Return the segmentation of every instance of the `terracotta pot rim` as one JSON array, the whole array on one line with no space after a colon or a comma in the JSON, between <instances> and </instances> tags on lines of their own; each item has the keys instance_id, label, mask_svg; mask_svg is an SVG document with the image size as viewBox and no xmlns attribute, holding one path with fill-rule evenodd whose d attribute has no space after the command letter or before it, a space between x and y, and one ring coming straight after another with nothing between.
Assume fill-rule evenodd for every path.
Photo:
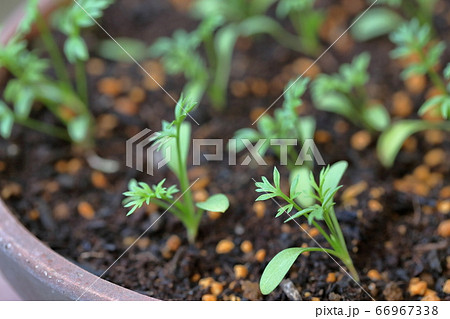
<instances>
[{"instance_id":1,"label":"terracotta pot rim","mask_svg":"<svg viewBox=\"0 0 450 319\"><path fill-rule=\"evenodd\" d=\"M135 300L144 301L157 300L119 286L98 277L77 266L46 246L40 241L20 223L7 207L5 203L0 198L0 268L6 279L21 297L27 300L97 300L101 301L112 300ZM24 15L24 4L21 4L5 22L0 37L0 43L6 43L13 35ZM67 0L40 0L40 8L45 16L50 13ZM4 76L0 73L0 83Z\"/></svg>"}]
</instances>

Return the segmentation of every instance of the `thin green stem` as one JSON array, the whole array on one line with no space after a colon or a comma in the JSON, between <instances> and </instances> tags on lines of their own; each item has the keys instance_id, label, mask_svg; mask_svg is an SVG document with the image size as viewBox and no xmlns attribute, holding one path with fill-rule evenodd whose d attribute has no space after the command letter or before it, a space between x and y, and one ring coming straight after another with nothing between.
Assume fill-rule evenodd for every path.
<instances>
[{"instance_id":1,"label":"thin green stem","mask_svg":"<svg viewBox=\"0 0 450 319\"><path fill-rule=\"evenodd\" d=\"M330 216L335 229L336 235L339 241L339 253L344 255L341 258L349 270L353 278L358 282L359 282L359 276L353 264L353 262L350 256L343 233L339 224L333 208L331 208L330 211Z\"/></svg>"},{"instance_id":2,"label":"thin green stem","mask_svg":"<svg viewBox=\"0 0 450 319\"><path fill-rule=\"evenodd\" d=\"M325 231L317 222L313 220L312 223L318 230L322 235L330 244L334 248L333 242L334 244L334 242ZM294 206L296 210L301 211L302 209L296 202L292 200L287 196L283 193L280 193L280 197L281 197L286 201ZM308 218L308 214L304 214L305 218Z\"/></svg>"},{"instance_id":3,"label":"thin green stem","mask_svg":"<svg viewBox=\"0 0 450 319\"><path fill-rule=\"evenodd\" d=\"M64 60L59 48L54 39L46 22L40 12L37 17L37 25L42 39L46 48L50 55L51 60L53 61L53 65L57 76L60 80L65 82L69 85L71 85L70 78L64 62Z\"/></svg>"},{"instance_id":4,"label":"thin green stem","mask_svg":"<svg viewBox=\"0 0 450 319\"><path fill-rule=\"evenodd\" d=\"M320 225L314 220L313 219L312 223L319 231L325 238L330 244L334 249L335 247L335 241L330 238L330 237ZM305 214L305 217L308 218L308 214Z\"/></svg>"},{"instance_id":5,"label":"thin green stem","mask_svg":"<svg viewBox=\"0 0 450 319\"><path fill-rule=\"evenodd\" d=\"M213 70L216 68L217 62L217 58L215 49L214 44L214 39L212 35L209 35L203 40L204 44L206 53L209 63L209 67L212 71Z\"/></svg>"},{"instance_id":6,"label":"thin green stem","mask_svg":"<svg viewBox=\"0 0 450 319\"><path fill-rule=\"evenodd\" d=\"M333 208L330 208L330 210L328 216L330 217L331 221L330 220L330 225L332 228L333 232L345 246L345 240L343 234L336 216Z\"/></svg>"},{"instance_id":7,"label":"thin green stem","mask_svg":"<svg viewBox=\"0 0 450 319\"><path fill-rule=\"evenodd\" d=\"M174 204L175 207L181 212L183 212L185 208L182 202L178 201L177 200Z\"/></svg>"},{"instance_id":8,"label":"thin green stem","mask_svg":"<svg viewBox=\"0 0 450 319\"><path fill-rule=\"evenodd\" d=\"M187 173L186 163L183 163L182 155L181 140L181 123L177 123L176 126L177 133L176 140L176 145L178 156L177 155L179 179L181 189L184 193L183 198L183 203L185 206L185 212L188 214L185 214L184 223L187 229L189 242L193 243L197 234L198 226L200 219L196 214L195 208L190 189L189 181Z\"/></svg>"},{"instance_id":9,"label":"thin green stem","mask_svg":"<svg viewBox=\"0 0 450 319\"><path fill-rule=\"evenodd\" d=\"M309 251L321 252L325 252L336 257L341 259L341 257L336 251L329 249L317 247L318 248L312 247L308 247L309 249Z\"/></svg>"},{"instance_id":10,"label":"thin green stem","mask_svg":"<svg viewBox=\"0 0 450 319\"><path fill-rule=\"evenodd\" d=\"M240 34L247 36L252 36L258 34L269 34L281 44L287 48L297 51L301 52L305 49L300 43L298 36L292 34L287 31L274 19L270 17L260 15L262 16L255 16L247 19L239 25L240 30L241 30Z\"/></svg>"},{"instance_id":11,"label":"thin green stem","mask_svg":"<svg viewBox=\"0 0 450 319\"><path fill-rule=\"evenodd\" d=\"M79 95L85 106L85 111L87 111L88 99L88 89L86 71L84 62L80 60L77 60L75 64L76 77L77 89Z\"/></svg>"},{"instance_id":12,"label":"thin green stem","mask_svg":"<svg viewBox=\"0 0 450 319\"><path fill-rule=\"evenodd\" d=\"M161 200L156 199L152 199L151 202L168 211L169 211L177 217L181 219L181 218L183 215L183 213L177 208L176 208L174 204L169 204Z\"/></svg>"},{"instance_id":13,"label":"thin green stem","mask_svg":"<svg viewBox=\"0 0 450 319\"><path fill-rule=\"evenodd\" d=\"M59 106L54 103L49 102L48 100L44 99L37 98L36 101L38 101L44 104L56 118L57 118L65 125L67 125L68 121L62 116L61 117L61 113L59 110Z\"/></svg>"},{"instance_id":14,"label":"thin green stem","mask_svg":"<svg viewBox=\"0 0 450 319\"><path fill-rule=\"evenodd\" d=\"M82 102L83 109L81 111L87 116L89 116L91 124L90 131L86 138L85 144L87 148L91 148L94 144L94 131L92 128L95 123L95 120L92 115L88 107L89 103L88 87L86 70L85 61L77 60L75 64L75 68L77 89L79 95Z\"/></svg>"},{"instance_id":15,"label":"thin green stem","mask_svg":"<svg viewBox=\"0 0 450 319\"><path fill-rule=\"evenodd\" d=\"M328 213L325 213L324 211L324 219L325 223L330 231L331 234L337 234L334 223L333 223L331 218Z\"/></svg>"},{"instance_id":16,"label":"thin green stem","mask_svg":"<svg viewBox=\"0 0 450 319\"><path fill-rule=\"evenodd\" d=\"M360 282L360 279L358 273L355 268L352 261L348 255L344 256L340 253L336 251L329 249L317 247L318 248L312 247L308 247L310 252L311 251L320 252L325 252L338 258L342 261L349 271L352 278L358 282Z\"/></svg>"},{"instance_id":17,"label":"thin green stem","mask_svg":"<svg viewBox=\"0 0 450 319\"><path fill-rule=\"evenodd\" d=\"M213 72L212 83L208 89L208 93L215 108L220 111L225 107L227 95L228 83L230 78L232 58L236 42L239 35L239 31L236 25L232 24L219 30L216 35L214 43L211 44L212 46L211 50L214 50L214 55L215 67Z\"/></svg>"},{"instance_id":18,"label":"thin green stem","mask_svg":"<svg viewBox=\"0 0 450 319\"><path fill-rule=\"evenodd\" d=\"M336 217L332 207L329 213L330 220L328 220L327 225L333 233L333 238L329 236L321 226L317 222L313 220L312 223L331 246L334 250L318 248L320 251L324 250L331 254L332 254L341 259L348 269L350 273L355 280L359 282L359 276L354 266L349 254L343 234ZM294 205L294 206L298 211L302 210L298 204L283 193L280 193L280 197L281 197L289 203ZM308 219L308 214L303 215ZM332 239L336 237L336 240Z\"/></svg>"},{"instance_id":19,"label":"thin green stem","mask_svg":"<svg viewBox=\"0 0 450 319\"><path fill-rule=\"evenodd\" d=\"M348 253L346 258L341 258L345 265L348 269L350 273L354 280L355 280L358 282L360 282L359 274L354 266L353 262Z\"/></svg>"},{"instance_id":20,"label":"thin green stem","mask_svg":"<svg viewBox=\"0 0 450 319\"><path fill-rule=\"evenodd\" d=\"M15 122L19 124L45 134L56 137L66 141L71 141L66 131L65 130L50 124L41 122L30 118L20 118L16 116L15 118Z\"/></svg>"}]
</instances>

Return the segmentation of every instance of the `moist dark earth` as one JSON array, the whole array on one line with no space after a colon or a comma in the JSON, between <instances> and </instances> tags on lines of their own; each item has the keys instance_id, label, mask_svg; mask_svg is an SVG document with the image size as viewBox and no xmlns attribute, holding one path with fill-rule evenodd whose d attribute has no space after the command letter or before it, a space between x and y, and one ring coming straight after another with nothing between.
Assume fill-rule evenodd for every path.
<instances>
[{"instance_id":1,"label":"moist dark earth","mask_svg":"<svg viewBox=\"0 0 450 319\"><path fill-rule=\"evenodd\" d=\"M283 224L283 220L274 218L277 207L269 201L264 205L255 206L254 178L270 177L277 159L270 154L266 156L267 166L229 166L224 162L206 162L189 170L192 180L200 176L201 187L195 189L195 196L222 192L229 196L231 207L224 215L204 215L196 244L188 245L184 228L174 217L154 207L144 208L127 217L121 202L129 180L133 178L152 184L166 177L168 185L177 181L167 169L160 170L152 177L125 166L125 141L144 128L158 131L161 120L173 120L174 102L159 89L154 89L136 65L95 59L88 64L92 110L98 119L97 152L101 157L118 160L121 170L111 175L92 171L79 151L63 142L17 126L10 141L0 140L0 177L1 195L13 212L28 229L51 248L88 271L100 275L159 217L159 221L104 275L105 279L143 294L165 300L206 300L215 294L219 300L289 300L288 293L279 288L264 298L259 292L258 283L265 266L276 253L288 247L317 245L294 223ZM450 273L450 241L438 233L438 226L448 218L448 210L439 208L448 204L450 172L449 167L450 142L448 133L436 132L417 134L405 145L392 169L384 169L376 158L376 136L359 151L352 141L360 129L336 115L315 110L307 93L302 114L313 114L317 121L316 143L327 164L342 160L349 161L349 168L342 182L344 187L337 197L336 211L361 280L361 288L326 254L316 253L300 257L287 276L302 300L371 300L370 294L375 300L420 300L422 296L413 296L408 288L413 277L418 277L442 300L450 300L442 288ZM251 126L252 120L278 97L287 81L300 75L299 64L305 56L282 48L271 38L262 36L254 39L240 39L234 57L228 105L223 113L214 112L206 98L192 115L201 125L192 124L194 138L222 138L227 141L237 129ZM404 91L411 97L414 108L408 117L415 117L430 85L420 94L410 94L399 76L402 67L388 56L393 46L386 37L360 45L347 36L343 44L334 46L317 64L322 72L332 73L358 53L368 51L372 54L371 81L367 88L371 98L381 101L393 112L393 94ZM120 1L107 11L101 25L115 37L124 36L137 37L149 44L161 36L168 36L178 28L194 29L196 23L167 1ZM441 39L449 44L449 5L442 2L435 18L435 27ZM166 76L159 70L164 86L173 97L178 98L183 85L183 77ZM345 0L332 6L345 17L347 26L357 14ZM99 83L105 78L118 80L120 92L108 95ZM106 39L105 34L95 28L86 33L94 58L97 39ZM47 122L55 120L38 106L33 115ZM302 225L324 248L328 244L301 220ZM216 251L220 241L230 250L223 254ZM242 264L249 274L239 272L234 268ZM287 170L281 166L282 177L287 185ZM142 99L136 99L136 92L145 93ZM156 61L148 62L144 65L156 66ZM247 154L239 154L238 160L244 158Z\"/></svg>"}]
</instances>

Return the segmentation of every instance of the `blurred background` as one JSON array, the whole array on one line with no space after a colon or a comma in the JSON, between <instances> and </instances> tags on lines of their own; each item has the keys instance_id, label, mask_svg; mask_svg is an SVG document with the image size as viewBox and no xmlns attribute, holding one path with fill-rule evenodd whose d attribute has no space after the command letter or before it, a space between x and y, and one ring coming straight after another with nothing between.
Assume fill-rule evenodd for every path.
<instances>
[{"instance_id":1,"label":"blurred background","mask_svg":"<svg viewBox=\"0 0 450 319\"><path fill-rule=\"evenodd\" d=\"M23 1L11 0L1 0L0 5L0 24L1 26L3 22L20 2L22 2ZM6 301L15 300L20 300L18 296L13 292L9 286L5 281L2 276L1 271L0 274L0 300ZM0 31L1 33L1 29L0 27Z\"/></svg>"},{"instance_id":2,"label":"blurred background","mask_svg":"<svg viewBox=\"0 0 450 319\"><path fill-rule=\"evenodd\" d=\"M4 22L3 21L9 14L18 4L19 3L23 1L11 0L2 0L0 3L0 23Z\"/></svg>"}]
</instances>

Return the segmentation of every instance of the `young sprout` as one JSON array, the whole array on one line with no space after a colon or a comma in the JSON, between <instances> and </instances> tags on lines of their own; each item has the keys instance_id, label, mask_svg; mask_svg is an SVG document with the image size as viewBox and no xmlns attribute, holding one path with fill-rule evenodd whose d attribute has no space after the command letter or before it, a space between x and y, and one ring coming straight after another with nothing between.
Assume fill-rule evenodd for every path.
<instances>
[{"instance_id":1,"label":"young sprout","mask_svg":"<svg viewBox=\"0 0 450 319\"><path fill-rule=\"evenodd\" d=\"M312 116L299 117L299 110L303 103L301 98L306 91L309 79L305 78L296 82L290 81L286 86L282 108L275 110L273 118L270 114L264 114L257 122L257 129L245 128L235 132L234 138L237 142L236 149L238 152L245 149L244 141L247 140L253 143L264 140L260 152L263 156L270 148L279 158L281 155L281 148L277 145L271 144L271 140L278 139L297 139L300 143L304 143L308 139L313 139L316 125L315 120ZM287 145L288 152L287 153L288 157L283 164L287 164L289 169L294 169L298 158L298 153L294 145Z\"/></svg>"},{"instance_id":2,"label":"young sprout","mask_svg":"<svg viewBox=\"0 0 450 319\"><path fill-rule=\"evenodd\" d=\"M290 81L287 85L285 90L284 101L282 108L276 110L273 117L267 114L263 115L257 122L257 129L246 128L239 130L235 133L234 140L236 140L236 152L246 149L246 143L256 143L260 141L264 141L259 150L262 157L269 149L280 158L283 165L287 165L290 172L290 180L295 179L298 175L302 179L308 178L312 167L312 162L307 162L303 163L295 145L291 143L293 139L297 140L297 144L304 145L308 140L313 141L316 124L315 119L311 116L299 116L299 110L303 103L301 99L307 88L310 79L305 78L297 81L298 82ZM302 192L299 198L300 203L307 204L311 203L311 198L302 195L308 193L311 189L307 183L298 184L298 190Z\"/></svg>"},{"instance_id":3,"label":"young sprout","mask_svg":"<svg viewBox=\"0 0 450 319\"><path fill-rule=\"evenodd\" d=\"M198 51L201 44L201 37L198 30L189 33L184 30L177 30L171 38L165 37L159 39L150 47L151 57L160 57L168 74L183 74L187 82L183 90L185 94L195 100L201 100L205 92L208 88L210 74L205 62Z\"/></svg>"},{"instance_id":4,"label":"young sprout","mask_svg":"<svg viewBox=\"0 0 450 319\"><path fill-rule=\"evenodd\" d=\"M378 0L376 4L382 5L386 5L390 6L394 8L398 8L410 19L416 18L422 23L431 25L433 22L433 12L438 0ZM370 2L374 2L376 0L367 0Z\"/></svg>"},{"instance_id":5,"label":"young sprout","mask_svg":"<svg viewBox=\"0 0 450 319\"><path fill-rule=\"evenodd\" d=\"M165 121L162 122L162 130L153 136L151 139L165 155L168 162L168 166L178 179L179 183L180 191L173 185L168 188L164 186L165 179L150 187L149 185L143 182L130 181L128 191L123 194L127 197L123 203L125 208L131 207L128 216L133 213L144 204L153 203L170 212L180 220L186 228L189 242L193 243L197 235L199 224L204 211L221 212L225 212L229 206L229 202L226 196L222 194L217 194L210 197L204 202L194 204L187 172L187 162L189 150L189 146L191 142L191 127L189 123L185 122L188 113L195 109L196 103L181 97L175 108L175 120L169 123ZM174 195L181 191L181 194L175 200Z\"/></svg>"},{"instance_id":6,"label":"young sprout","mask_svg":"<svg viewBox=\"0 0 450 319\"><path fill-rule=\"evenodd\" d=\"M183 30L176 31L171 38L163 38L157 41L150 49L151 55L155 57L161 57L165 67L169 74L183 74L187 81L187 87L183 92L199 100L206 92L214 107L220 110L225 106L232 59L235 45L239 37L250 37L260 34L269 34L285 47L310 54L316 54L319 48L317 32L321 19L321 14L312 9L313 1L308 0L306 4L301 1L288 1L282 0L279 4L277 11L280 17L289 16L301 34L301 42L297 36L286 31L280 23L267 14L268 9L277 0L260 0L256 1L238 0L225 1L219 0L199 0L194 3L192 12L195 18L201 21L197 29L189 33ZM206 60L202 59L201 50L206 53Z\"/></svg>"},{"instance_id":7,"label":"young sprout","mask_svg":"<svg viewBox=\"0 0 450 319\"><path fill-rule=\"evenodd\" d=\"M40 57L34 52L28 50L26 41L21 41L17 35L5 45L0 47L0 67L6 68L15 77L7 82L3 96L6 102L0 101L0 118L1 136L9 139L14 123L16 123L53 136L82 144L88 139L88 131L79 131L71 130L70 127L75 126L79 118L84 117L84 104L66 83L51 79L46 73L49 67L49 61ZM32 107L35 102L39 102L45 105L67 128L66 130L48 123L44 123L31 118ZM9 108L5 102L12 104L13 110Z\"/></svg>"},{"instance_id":8,"label":"young sprout","mask_svg":"<svg viewBox=\"0 0 450 319\"><path fill-rule=\"evenodd\" d=\"M360 126L372 132L381 131L389 125L390 117L384 106L379 104L372 104L367 94L366 85L371 77L368 72L368 68L370 61L370 55L367 53L363 53L353 59L352 64L345 64L341 66L339 73L331 75L321 74L317 78L313 83L313 100L315 105L318 109L336 113L341 115L352 121L355 125Z\"/></svg>"},{"instance_id":9,"label":"young sprout","mask_svg":"<svg viewBox=\"0 0 450 319\"><path fill-rule=\"evenodd\" d=\"M433 109L439 109L441 115L443 119L450 120L450 64L449 62L443 72L443 77L447 83L445 91L440 91L440 93L426 101L419 110L419 115L423 115Z\"/></svg>"},{"instance_id":10,"label":"young sprout","mask_svg":"<svg viewBox=\"0 0 450 319\"><path fill-rule=\"evenodd\" d=\"M302 51L310 55L315 56L320 52L321 46L319 34L320 28L325 18L324 14L321 10L314 8L315 0L280 0L278 4L276 13L279 18L289 17L290 20L300 38Z\"/></svg>"},{"instance_id":11,"label":"young sprout","mask_svg":"<svg viewBox=\"0 0 450 319\"><path fill-rule=\"evenodd\" d=\"M391 53L391 55L394 59L410 57L418 58L408 66L402 73L402 77L406 79L413 75L428 75L435 86L443 92L447 91L444 82L439 75L436 70L440 63L441 56L445 50L446 46L444 42L433 43L433 40L430 26L425 24L421 25L417 19L414 19L400 26L397 31L393 32L390 37L391 41L397 46Z\"/></svg>"},{"instance_id":12,"label":"young sprout","mask_svg":"<svg viewBox=\"0 0 450 319\"><path fill-rule=\"evenodd\" d=\"M78 0L78 2L66 7L59 9L53 16L53 23L56 28L67 36L64 46L64 52L69 62L75 65L77 89L80 96L87 106L88 103L88 95L85 62L89 59L89 54L87 46L84 40L81 36L81 30L95 25L95 19L102 17L104 10L108 8L115 0Z\"/></svg>"},{"instance_id":13,"label":"young sprout","mask_svg":"<svg viewBox=\"0 0 450 319\"><path fill-rule=\"evenodd\" d=\"M195 0L192 7L192 16L201 21L195 31L176 30L171 37L165 37L158 39L147 51L144 44L137 40L126 38L121 38L117 41L125 45L139 59L143 59L148 56L161 59L167 72L172 75L183 75L187 83L183 91L189 96L196 100L201 100L206 93L214 108L221 111L225 107L227 99L227 93L235 44L239 37L251 37L262 34L268 34L286 48L315 56L320 48L318 32L323 16L321 12L313 8L314 0L280 0L277 7L277 15L281 18L289 16L299 35L292 34L286 30L280 22L270 16L269 9L278 0L259 0L255 1L241 0ZM124 54L111 39L101 42L99 52L105 58L122 61L129 61L129 57Z\"/></svg>"},{"instance_id":14,"label":"young sprout","mask_svg":"<svg viewBox=\"0 0 450 319\"><path fill-rule=\"evenodd\" d=\"M436 129L450 131L450 62L444 69L441 76L438 72L441 58L446 46L443 42L434 43L430 27L427 25L420 25L419 20L413 20L404 25L391 35L391 40L398 46L392 53L393 58L415 57L417 58L403 71L402 76L406 79L415 75L428 75L434 86L439 90L439 94L429 99L423 104L419 110L419 115L423 115L428 112L437 111L436 114L442 117L443 121L431 121L423 119L415 120L402 120L395 123L388 129L383 132L378 141L377 150L378 156L384 166L389 167L393 165L394 161L404 142L408 137L421 131Z\"/></svg>"},{"instance_id":15,"label":"young sprout","mask_svg":"<svg viewBox=\"0 0 450 319\"><path fill-rule=\"evenodd\" d=\"M88 107L87 84L84 63L89 57L86 45L80 34L81 30L94 24L91 18L75 2L68 6L62 8L55 14L56 18L55 28L68 36L63 52L70 63L75 65L77 86L73 87L64 59L51 33L50 28L40 12L37 0L28 0L25 16L19 27L16 35L5 45L0 47L0 67L6 68L12 75L14 79L9 80L4 91L5 103L0 100L0 132L3 138L9 138L14 122L39 131L70 141L87 149L91 149L93 145L93 117ZM50 61L39 56L38 52L28 50L26 41L21 39L30 31L33 24L36 24L40 32L40 37L50 57ZM30 118L32 107L35 102L40 103L47 107L66 128L65 130L59 127ZM109 0L79 0L78 3L94 18L100 18L103 12L113 1ZM51 65L55 71L57 79L52 78L48 74ZM9 109L6 102L14 105L13 110Z\"/></svg>"},{"instance_id":16,"label":"young sprout","mask_svg":"<svg viewBox=\"0 0 450 319\"><path fill-rule=\"evenodd\" d=\"M197 0L194 4L192 12L194 17L204 22L209 20L213 17L221 20L220 29L226 29L230 34L234 33L237 37L242 36L250 37L259 34L267 34L271 36L282 45L293 50L304 52L309 49L302 46L297 36L290 33L276 20L271 17L268 13L269 8L278 0L260 0L256 1L240 0L232 0L228 1L216 0ZM278 6L277 12L280 17L284 17L293 14L297 14L299 11L304 10L308 7L311 0L307 0L308 4L304 4L305 0L281 0Z\"/></svg>"},{"instance_id":17,"label":"young sprout","mask_svg":"<svg viewBox=\"0 0 450 319\"><path fill-rule=\"evenodd\" d=\"M363 15L356 18L353 26L350 31L353 37L359 41L367 41L380 36L386 35L392 32L405 22L404 15L409 19L417 18L422 23L432 25L433 23L433 10L438 0L376 0L367 0L368 3L375 6L372 8Z\"/></svg>"},{"instance_id":18,"label":"young sprout","mask_svg":"<svg viewBox=\"0 0 450 319\"><path fill-rule=\"evenodd\" d=\"M285 194L281 188L280 174L275 166L273 173L273 185L266 177L262 177L262 182L256 182L257 192L262 194L256 200L260 201L277 198L284 200L285 204L279 208L276 217L286 214L290 217L285 222L297 219L301 217L307 219L308 223L316 228L329 244L330 248L314 247L297 247L285 249L276 255L269 263L265 269L260 280L260 288L262 293L266 295L272 292L281 282L297 258L304 252L324 252L332 256L340 259L348 269L354 280L359 281L359 277L348 251L345 240L334 210L334 197L336 192L342 187L338 185L348 165L346 161L341 161L321 170L318 184L311 173L309 181L302 181L297 177L290 185L290 190L289 194ZM311 184L313 191L308 195L318 202L302 208L295 200L299 195L296 185L300 183L307 183Z\"/></svg>"}]
</instances>

